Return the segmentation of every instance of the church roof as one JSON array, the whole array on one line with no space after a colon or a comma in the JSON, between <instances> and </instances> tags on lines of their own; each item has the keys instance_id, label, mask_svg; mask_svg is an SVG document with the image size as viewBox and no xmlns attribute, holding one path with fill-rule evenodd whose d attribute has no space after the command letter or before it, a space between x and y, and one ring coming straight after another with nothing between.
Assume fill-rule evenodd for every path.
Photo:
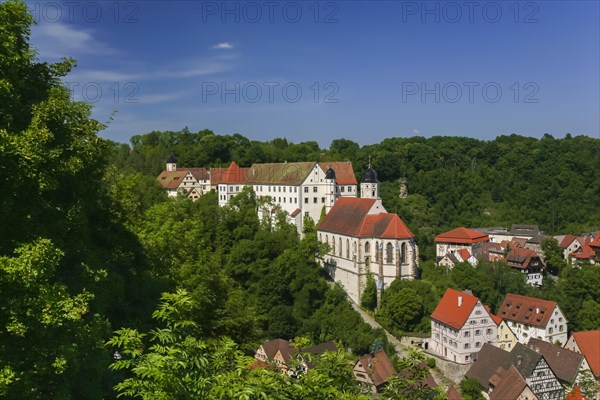
<instances>
[{"instance_id":1,"label":"church roof","mask_svg":"<svg viewBox=\"0 0 600 400\"><path fill-rule=\"evenodd\" d=\"M343 197L338 199L332 208L318 227L318 231L324 231L348 236L361 237L372 237L376 238L399 239L412 238L414 236L410 230L402 220L395 214L387 213L381 204L377 199ZM370 214L371 210L375 212Z\"/></svg>"}]
</instances>

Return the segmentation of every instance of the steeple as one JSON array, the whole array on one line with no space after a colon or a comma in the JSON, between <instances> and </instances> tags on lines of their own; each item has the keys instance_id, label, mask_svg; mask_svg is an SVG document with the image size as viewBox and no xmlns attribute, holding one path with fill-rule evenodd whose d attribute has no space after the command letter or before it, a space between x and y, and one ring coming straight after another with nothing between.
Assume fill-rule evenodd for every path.
<instances>
[{"instance_id":1,"label":"steeple","mask_svg":"<svg viewBox=\"0 0 600 400\"><path fill-rule=\"evenodd\" d=\"M166 171L176 171L177 169L177 161L175 156L173 155L172 155L167 159L166 166Z\"/></svg>"},{"instance_id":2,"label":"steeple","mask_svg":"<svg viewBox=\"0 0 600 400\"><path fill-rule=\"evenodd\" d=\"M365 172L363 180L361 183L361 198L379 198L379 183L376 171L372 168L371 163L371 159L369 156L369 162L368 167Z\"/></svg>"}]
</instances>

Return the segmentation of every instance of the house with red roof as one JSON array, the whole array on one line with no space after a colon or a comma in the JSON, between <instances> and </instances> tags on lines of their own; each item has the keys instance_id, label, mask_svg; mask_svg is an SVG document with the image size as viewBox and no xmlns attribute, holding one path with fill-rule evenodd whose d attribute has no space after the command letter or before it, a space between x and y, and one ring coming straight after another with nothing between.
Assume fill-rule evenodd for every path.
<instances>
[{"instance_id":1,"label":"house with red roof","mask_svg":"<svg viewBox=\"0 0 600 400\"><path fill-rule=\"evenodd\" d=\"M329 251L323 260L323 264L331 278L340 284L354 302L359 303L366 284L368 273L372 275L377 281L379 292L390 285L396 278L407 279L415 279L418 266L419 253L413 234L401 218L397 214L387 213L379 198L366 198L340 197L317 227L318 238L321 242L329 245Z\"/></svg>"},{"instance_id":2,"label":"house with red roof","mask_svg":"<svg viewBox=\"0 0 600 400\"><path fill-rule=\"evenodd\" d=\"M484 343L497 345L497 320L481 302L478 298L469 293L448 288L431 316L431 337L428 348L435 353L457 363L467 364L473 362Z\"/></svg>"},{"instance_id":3,"label":"house with red roof","mask_svg":"<svg viewBox=\"0 0 600 400\"><path fill-rule=\"evenodd\" d=\"M359 385L369 388L373 394L381 392L387 383L389 378L397 374L397 373L386 353L382 350L377 351L360 357L355 363L353 368L353 372Z\"/></svg>"},{"instance_id":4,"label":"house with red roof","mask_svg":"<svg viewBox=\"0 0 600 400\"><path fill-rule=\"evenodd\" d=\"M525 275L527 283L533 286L542 286L543 271L545 267L545 265L542 259L538 254L538 253L530 249L522 247L511 247L506 257L507 265L522 272Z\"/></svg>"},{"instance_id":5,"label":"house with red roof","mask_svg":"<svg viewBox=\"0 0 600 400\"><path fill-rule=\"evenodd\" d=\"M567 334L568 328L566 318L556 302L525 296L513 294L507 294L502 304L498 310L497 315L505 320L517 338L518 342L526 345L531 338L541 339L552 343L559 342L561 345L567 342Z\"/></svg>"},{"instance_id":6,"label":"house with red roof","mask_svg":"<svg viewBox=\"0 0 600 400\"><path fill-rule=\"evenodd\" d=\"M460 227L444 233L439 234L435 237L436 249L436 254L438 263L448 254L453 254L456 256L460 250L467 250L471 256L475 256L480 253L481 248L483 244L489 242L489 237L487 234L471 229L464 227Z\"/></svg>"},{"instance_id":7,"label":"house with red roof","mask_svg":"<svg viewBox=\"0 0 600 400\"><path fill-rule=\"evenodd\" d=\"M567 349L583 355L585 359L584 366L591 371L597 381L600 382L600 330L594 330L592 331L586 331L574 332L564 346Z\"/></svg>"}]
</instances>

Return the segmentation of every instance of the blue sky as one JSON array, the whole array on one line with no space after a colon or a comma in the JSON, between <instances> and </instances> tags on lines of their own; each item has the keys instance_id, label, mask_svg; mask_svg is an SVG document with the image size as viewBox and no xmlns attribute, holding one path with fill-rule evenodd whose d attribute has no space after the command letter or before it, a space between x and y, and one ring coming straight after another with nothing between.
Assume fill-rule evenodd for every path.
<instances>
[{"instance_id":1,"label":"blue sky","mask_svg":"<svg viewBox=\"0 0 600 400\"><path fill-rule=\"evenodd\" d=\"M600 9L598 1L330 1L258 1L254 2L182 1L31 1L27 2L39 24L32 29L32 40L42 60L52 61L68 55L78 60L78 66L67 79L75 99L94 102L94 117L105 123L115 108L117 112L101 136L126 143L131 136L155 130L211 129L220 134L238 133L261 141L283 136L294 142L314 140L327 147L334 138L348 138L363 144L375 143L387 137L450 135L491 139L498 135L514 133L537 137L549 132L559 138L568 133L600 137Z\"/></svg>"}]
</instances>

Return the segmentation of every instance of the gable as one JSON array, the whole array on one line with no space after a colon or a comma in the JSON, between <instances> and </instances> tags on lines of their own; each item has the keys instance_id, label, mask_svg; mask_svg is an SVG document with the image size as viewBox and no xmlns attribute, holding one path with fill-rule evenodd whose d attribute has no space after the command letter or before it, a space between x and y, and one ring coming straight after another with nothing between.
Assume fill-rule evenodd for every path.
<instances>
[{"instance_id":1,"label":"gable","mask_svg":"<svg viewBox=\"0 0 600 400\"><path fill-rule=\"evenodd\" d=\"M358 236L366 216L375 211L377 206L377 199L372 199L345 197L340 197L319 225L317 230L351 236ZM384 207L380 206L381 210Z\"/></svg>"},{"instance_id":2,"label":"gable","mask_svg":"<svg viewBox=\"0 0 600 400\"><path fill-rule=\"evenodd\" d=\"M479 303L479 299L469 294L448 288L434 311L431 315L432 319L449 326L457 330L460 330L469 318L476 305Z\"/></svg>"},{"instance_id":3,"label":"gable","mask_svg":"<svg viewBox=\"0 0 600 400\"><path fill-rule=\"evenodd\" d=\"M357 181L354 172L353 167L351 162L347 161L348 162L319 162L318 165L324 173L326 172L330 166L334 171L336 176L336 184L343 185L357 185Z\"/></svg>"}]
</instances>

